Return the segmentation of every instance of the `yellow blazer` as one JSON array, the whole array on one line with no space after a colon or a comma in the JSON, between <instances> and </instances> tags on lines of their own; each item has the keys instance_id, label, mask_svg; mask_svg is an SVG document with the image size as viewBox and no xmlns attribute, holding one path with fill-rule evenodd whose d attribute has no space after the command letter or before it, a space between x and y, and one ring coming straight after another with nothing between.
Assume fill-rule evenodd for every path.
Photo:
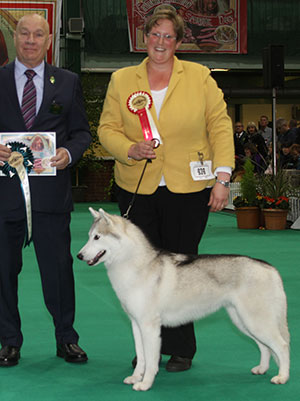
<instances>
[{"instance_id":1,"label":"yellow blazer","mask_svg":"<svg viewBox=\"0 0 300 401\"><path fill-rule=\"evenodd\" d=\"M146 171L139 190L140 194L151 194L156 190L163 174L169 190L176 193L185 193L196 192L214 184L214 179L203 181L193 181L190 170L190 161L199 161L198 151L204 155L204 160L212 160L212 172L218 167L227 166L234 168L234 150L232 124L227 112L223 94L212 77L208 68L194 62L180 61L175 56L173 70L166 95L160 111L159 121L153 104L150 111L163 142L156 151L157 158L147 165ZM139 65L121 69L113 73L106 96L98 130L99 140L104 147L115 159L115 175L116 183L122 188L130 192L135 192L145 161L137 161L128 158L128 151L131 145L144 139L139 117L128 110L127 105L127 98L136 91L145 91L151 94L147 74L146 66L148 57Z\"/></svg>"}]
</instances>

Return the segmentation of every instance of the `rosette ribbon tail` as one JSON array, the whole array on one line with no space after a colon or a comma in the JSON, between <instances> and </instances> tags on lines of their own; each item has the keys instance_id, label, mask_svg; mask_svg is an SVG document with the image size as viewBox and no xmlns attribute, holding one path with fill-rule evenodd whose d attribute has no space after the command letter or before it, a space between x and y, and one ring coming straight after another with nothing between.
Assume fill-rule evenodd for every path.
<instances>
[{"instance_id":1,"label":"rosette ribbon tail","mask_svg":"<svg viewBox=\"0 0 300 401\"><path fill-rule=\"evenodd\" d=\"M29 246L32 240L32 220L31 199L29 181L27 173L25 168L22 164L20 167L21 167L19 171L18 172L18 168L16 168L20 181L23 195L25 203L26 217L26 230L25 234L24 247Z\"/></svg>"},{"instance_id":2,"label":"rosette ribbon tail","mask_svg":"<svg viewBox=\"0 0 300 401\"><path fill-rule=\"evenodd\" d=\"M158 141L158 144L162 144L162 141L159 133L155 123L151 114L149 110L147 108L146 111L152 135L152 138L150 139Z\"/></svg>"},{"instance_id":3,"label":"rosette ribbon tail","mask_svg":"<svg viewBox=\"0 0 300 401\"><path fill-rule=\"evenodd\" d=\"M0 168L4 174L11 178L16 174L19 176L22 192L24 198L26 214L26 230L24 243L24 247L28 246L32 239L32 217L31 202L30 187L29 182L28 175L31 170L33 166L34 160L32 153L29 147L22 143L18 142L9 142L6 146L10 148L12 152L10 157L8 161L3 164L5 165L0 167Z\"/></svg>"},{"instance_id":4,"label":"rosette ribbon tail","mask_svg":"<svg viewBox=\"0 0 300 401\"><path fill-rule=\"evenodd\" d=\"M152 132L148 116L147 110L144 108L140 110L139 109L137 113L139 117L143 133L145 141L146 140L152 140L153 138Z\"/></svg>"}]
</instances>

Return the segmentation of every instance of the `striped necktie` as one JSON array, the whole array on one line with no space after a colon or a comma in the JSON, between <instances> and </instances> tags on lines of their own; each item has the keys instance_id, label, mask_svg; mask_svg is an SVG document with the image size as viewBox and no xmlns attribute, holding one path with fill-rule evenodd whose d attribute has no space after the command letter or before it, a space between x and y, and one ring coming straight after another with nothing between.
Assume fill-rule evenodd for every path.
<instances>
[{"instance_id":1,"label":"striped necktie","mask_svg":"<svg viewBox=\"0 0 300 401\"><path fill-rule=\"evenodd\" d=\"M29 131L33 124L36 114L36 88L33 81L33 77L37 74L32 70L27 70L26 69L25 74L27 77L27 81L25 84L23 94L21 110L27 130Z\"/></svg>"}]
</instances>

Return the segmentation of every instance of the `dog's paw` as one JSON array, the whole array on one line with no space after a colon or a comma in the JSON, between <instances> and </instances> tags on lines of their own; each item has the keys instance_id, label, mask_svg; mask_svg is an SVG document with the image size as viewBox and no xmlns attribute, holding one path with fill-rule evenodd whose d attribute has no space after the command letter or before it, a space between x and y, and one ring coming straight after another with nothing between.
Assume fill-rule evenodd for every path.
<instances>
[{"instance_id":1,"label":"dog's paw","mask_svg":"<svg viewBox=\"0 0 300 401\"><path fill-rule=\"evenodd\" d=\"M142 375L138 376L135 376L134 375L126 377L123 381L125 384L134 384L141 381L142 379Z\"/></svg>"},{"instance_id":2,"label":"dog's paw","mask_svg":"<svg viewBox=\"0 0 300 401\"><path fill-rule=\"evenodd\" d=\"M138 382L133 385L133 389L136 391L146 391L150 389L152 384L153 383L143 381L139 381L141 382Z\"/></svg>"},{"instance_id":3,"label":"dog's paw","mask_svg":"<svg viewBox=\"0 0 300 401\"><path fill-rule=\"evenodd\" d=\"M288 381L289 377L288 376L280 375L276 375L278 376L274 376L271 380L271 383L276 384L284 384Z\"/></svg>"},{"instance_id":4,"label":"dog's paw","mask_svg":"<svg viewBox=\"0 0 300 401\"><path fill-rule=\"evenodd\" d=\"M264 367L264 366L259 365L257 366L252 368L251 370L252 374L257 375L261 375L265 374L268 369L268 367Z\"/></svg>"}]
</instances>

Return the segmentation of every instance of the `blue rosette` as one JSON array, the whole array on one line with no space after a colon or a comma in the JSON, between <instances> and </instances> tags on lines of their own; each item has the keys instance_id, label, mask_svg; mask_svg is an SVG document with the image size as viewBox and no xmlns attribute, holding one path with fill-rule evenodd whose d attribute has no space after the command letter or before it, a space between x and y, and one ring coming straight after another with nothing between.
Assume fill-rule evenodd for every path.
<instances>
[{"instance_id":1,"label":"blue rosette","mask_svg":"<svg viewBox=\"0 0 300 401\"><path fill-rule=\"evenodd\" d=\"M8 161L4 162L4 166L0 166L0 170L7 176L11 178L16 175L19 177L23 195L25 204L26 214L27 219L26 232L24 247L28 246L30 244L32 235L32 218L31 203L30 188L29 184L28 175L32 169L34 164L34 158L31 150L28 146L21 142L10 142L5 145L11 149L12 153Z\"/></svg>"},{"instance_id":2,"label":"blue rosette","mask_svg":"<svg viewBox=\"0 0 300 401\"><path fill-rule=\"evenodd\" d=\"M27 172L27 174L29 174L33 167L34 162L34 158L31 149L23 143L21 142L10 142L5 145L10 148L12 152L16 152L21 154L23 157L23 164ZM15 167L8 162L4 162L4 166L0 166L0 170L6 175L11 178L13 176L18 173Z\"/></svg>"}]
</instances>

